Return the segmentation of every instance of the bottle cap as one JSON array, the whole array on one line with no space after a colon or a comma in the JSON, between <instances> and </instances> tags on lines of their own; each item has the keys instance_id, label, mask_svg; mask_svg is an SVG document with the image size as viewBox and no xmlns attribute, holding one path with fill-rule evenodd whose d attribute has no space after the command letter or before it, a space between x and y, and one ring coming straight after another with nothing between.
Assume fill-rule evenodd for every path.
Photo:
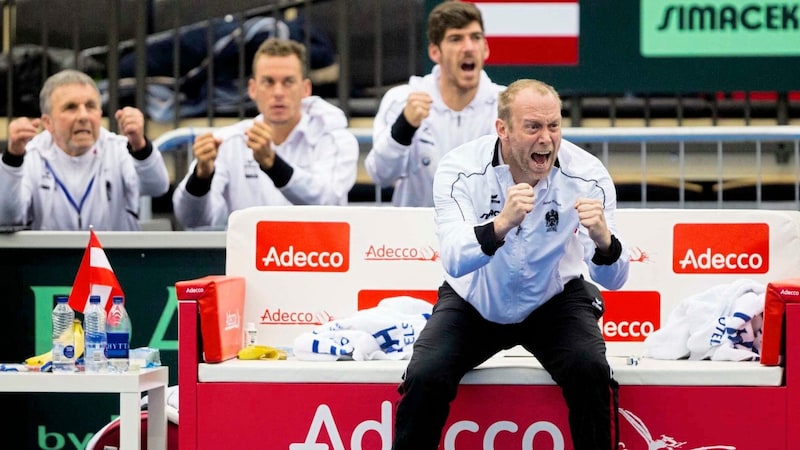
<instances>
[{"instance_id":1,"label":"bottle cap","mask_svg":"<svg viewBox=\"0 0 800 450\"><path fill-rule=\"evenodd\" d=\"M89 299L90 303L97 303L99 304L101 300L101 297L98 295L91 295Z\"/></svg>"},{"instance_id":2,"label":"bottle cap","mask_svg":"<svg viewBox=\"0 0 800 450\"><path fill-rule=\"evenodd\" d=\"M248 322L246 325L246 330L249 331L256 331L256 327L254 323L252 322Z\"/></svg>"}]
</instances>

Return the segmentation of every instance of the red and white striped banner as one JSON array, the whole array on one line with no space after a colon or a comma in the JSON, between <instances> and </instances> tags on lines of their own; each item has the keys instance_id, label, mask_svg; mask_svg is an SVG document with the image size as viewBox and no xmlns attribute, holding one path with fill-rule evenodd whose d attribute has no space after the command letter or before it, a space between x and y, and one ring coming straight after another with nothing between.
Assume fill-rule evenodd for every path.
<instances>
[{"instance_id":1,"label":"red and white striped banner","mask_svg":"<svg viewBox=\"0 0 800 450\"><path fill-rule=\"evenodd\" d=\"M490 52L487 64L492 65L578 65L580 3L576 0L521 1L523 0L482 0L473 2L481 11Z\"/></svg>"}]
</instances>

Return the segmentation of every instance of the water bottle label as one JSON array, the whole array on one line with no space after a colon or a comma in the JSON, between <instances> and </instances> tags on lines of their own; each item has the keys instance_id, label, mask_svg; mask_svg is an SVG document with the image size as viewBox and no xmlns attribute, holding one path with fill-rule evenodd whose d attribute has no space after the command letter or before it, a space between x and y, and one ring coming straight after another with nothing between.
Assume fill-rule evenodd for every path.
<instances>
[{"instance_id":1,"label":"water bottle label","mask_svg":"<svg viewBox=\"0 0 800 450\"><path fill-rule=\"evenodd\" d=\"M65 358L69 359L73 359L75 355L75 349L73 345L68 345L64 347L63 352Z\"/></svg>"},{"instance_id":2,"label":"water bottle label","mask_svg":"<svg viewBox=\"0 0 800 450\"><path fill-rule=\"evenodd\" d=\"M128 358L129 354L129 333L107 333L107 342L106 353L108 358Z\"/></svg>"},{"instance_id":3,"label":"water bottle label","mask_svg":"<svg viewBox=\"0 0 800 450\"><path fill-rule=\"evenodd\" d=\"M64 353L64 349L65 351L63 344L58 343L56 342L53 346L52 351L53 361L56 362L60 362L64 360L65 360Z\"/></svg>"}]
</instances>

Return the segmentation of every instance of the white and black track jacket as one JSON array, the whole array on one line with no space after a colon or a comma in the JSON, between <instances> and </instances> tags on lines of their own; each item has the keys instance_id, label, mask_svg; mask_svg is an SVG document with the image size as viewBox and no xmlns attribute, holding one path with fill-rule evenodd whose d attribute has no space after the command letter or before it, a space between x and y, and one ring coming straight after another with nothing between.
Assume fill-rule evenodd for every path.
<instances>
[{"instance_id":1,"label":"white and black track jacket","mask_svg":"<svg viewBox=\"0 0 800 450\"><path fill-rule=\"evenodd\" d=\"M535 187L535 206L519 227L507 234L503 243L495 244L492 222L504 206L507 189L515 184L508 167L502 160L497 135L487 135L450 151L440 162L434 181L435 223L446 280L456 292L469 302L488 320L498 323L517 323L523 320L535 309L563 290L565 283L582 275L587 269L591 279L608 289L619 289L628 277L629 261L627 249L617 240L617 258L604 258L595 255L596 246L580 223L574 207L577 198L601 198L605 206L605 216L611 233L616 236L616 192L608 171L597 158L568 141L562 140L556 163L548 177L539 181Z\"/></svg>"},{"instance_id":2,"label":"white and black track jacket","mask_svg":"<svg viewBox=\"0 0 800 450\"><path fill-rule=\"evenodd\" d=\"M365 169L375 183L382 187L394 186L392 201L393 206L433 206L432 184L434 175L440 159L446 152L469 141L494 132L497 113L497 96L505 87L493 83L485 72L481 73L477 95L462 111L454 111L445 105L439 90L440 69L438 65L425 77L412 76L407 84L392 88L383 97L373 123L373 146L365 160ZM433 98L429 115L416 130L401 117L409 93L423 90Z\"/></svg>"}]
</instances>

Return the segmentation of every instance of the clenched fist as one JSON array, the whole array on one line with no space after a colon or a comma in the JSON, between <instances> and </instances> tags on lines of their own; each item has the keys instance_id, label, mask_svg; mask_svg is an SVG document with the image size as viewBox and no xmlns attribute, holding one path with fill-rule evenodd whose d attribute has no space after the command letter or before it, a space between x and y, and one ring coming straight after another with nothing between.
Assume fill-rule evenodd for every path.
<instances>
[{"instance_id":1,"label":"clenched fist","mask_svg":"<svg viewBox=\"0 0 800 450\"><path fill-rule=\"evenodd\" d=\"M193 144L193 153L196 160L195 174L198 178L207 179L214 173L214 163L217 156L218 150L221 140L217 138L210 132L201 135L196 138Z\"/></svg>"},{"instance_id":2,"label":"clenched fist","mask_svg":"<svg viewBox=\"0 0 800 450\"><path fill-rule=\"evenodd\" d=\"M413 92L409 94L403 114L408 123L416 128L420 126L422 121L427 118L430 112L430 108L432 103L432 99L430 95L424 92Z\"/></svg>"},{"instance_id":3,"label":"clenched fist","mask_svg":"<svg viewBox=\"0 0 800 450\"><path fill-rule=\"evenodd\" d=\"M611 235L606 222L602 201L597 199L579 198L575 204L575 208L578 213L580 222L588 231L590 237L601 251L607 251L611 244Z\"/></svg>"},{"instance_id":4,"label":"clenched fist","mask_svg":"<svg viewBox=\"0 0 800 450\"><path fill-rule=\"evenodd\" d=\"M519 183L508 188L506 195L506 201L501 212L496 218L493 225L494 225L495 236L498 241L503 239L510 230L520 225L523 221L526 215L533 210L535 197L534 189L529 183Z\"/></svg>"},{"instance_id":5,"label":"clenched fist","mask_svg":"<svg viewBox=\"0 0 800 450\"><path fill-rule=\"evenodd\" d=\"M39 133L39 127L41 123L41 119L31 119L24 117L15 119L9 123L8 130L9 141L8 152L13 155L20 156L24 155L26 145L35 135Z\"/></svg>"},{"instance_id":6,"label":"clenched fist","mask_svg":"<svg viewBox=\"0 0 800 450\"><path fill-rule=\"evenodd\" d=\"M255 161L258 162L260 167L265 170L272 168L275 158L275 154L272 148L272 125L263 121L254 121L253 126L246 131L247 141L247 146L252 150Z\"/></svg>"},{"instance_id":7,"label":"clenched fist","mask_svg":"<svg viewBox=\"0 0 800 450\"><path fill-rule=\"evenodd\" d=\"M120 132L127 137L132 149L136 151L143 149L146 144L144 133L144 117L142 113L139 109L132 107L125 107L116 111L115 117L119 125Z\"/></svg>"}]
</instances>

